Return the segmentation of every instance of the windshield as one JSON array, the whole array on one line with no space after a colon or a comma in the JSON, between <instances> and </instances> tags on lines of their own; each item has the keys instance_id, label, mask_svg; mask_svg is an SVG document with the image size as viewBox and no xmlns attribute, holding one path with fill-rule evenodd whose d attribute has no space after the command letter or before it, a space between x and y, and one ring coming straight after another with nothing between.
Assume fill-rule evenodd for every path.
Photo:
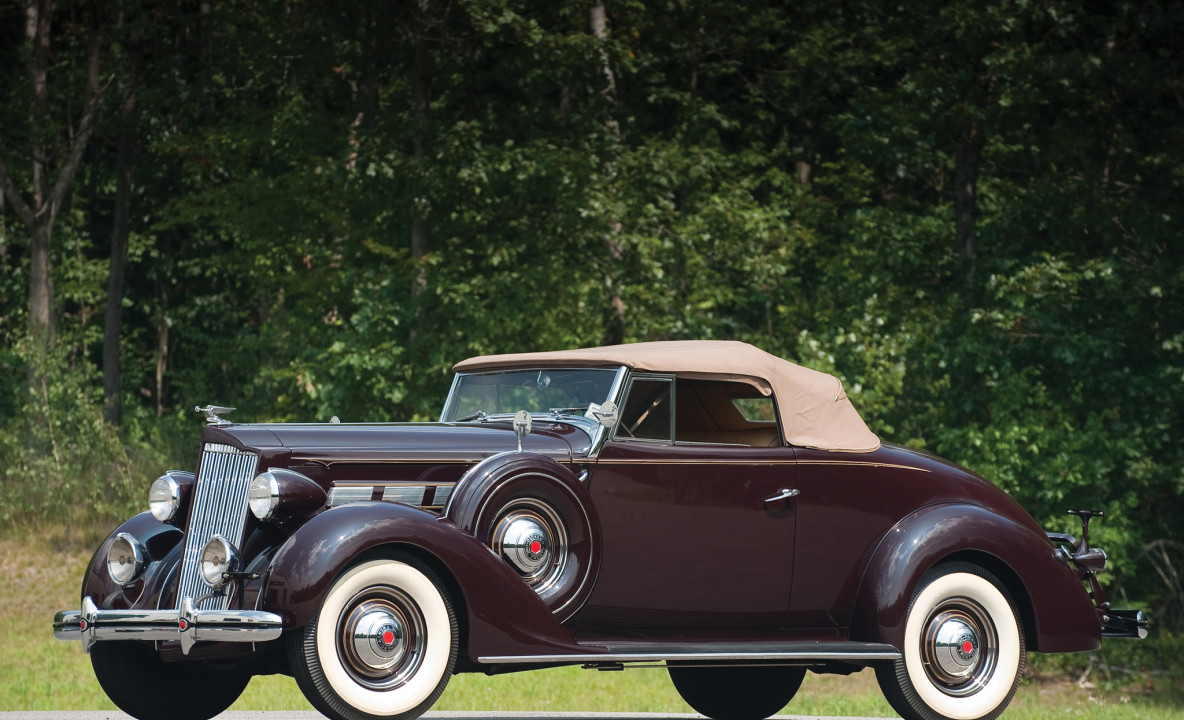
<instances>
[{"instance_id":1,"label":"windshield","mask_svg":"<svg viewBox=\"0 0 1184 720\"><path fill-rule=\"evenodd\" d=\"M479 420L496 414L513 414L522 409L534 414L555 413L569 415L583 415L592 404L601 405L608 399L618 372L614 369L546 369L461 375L456 382L442 418L443 422L459 422Z\"/></svg>"}]
</instances>

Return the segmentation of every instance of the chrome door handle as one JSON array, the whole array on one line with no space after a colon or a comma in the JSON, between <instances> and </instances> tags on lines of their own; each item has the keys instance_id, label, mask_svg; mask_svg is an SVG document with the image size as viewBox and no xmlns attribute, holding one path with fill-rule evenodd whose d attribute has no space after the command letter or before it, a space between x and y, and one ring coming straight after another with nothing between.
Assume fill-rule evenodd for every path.
<instances>
[{"instance_id":1,"label":"chrome door handle","mask_svg":"<svg viewBox=\"0 0 1184 720\"><path fill-rule=\"evenodd\" d=\"M801 492L797 489L781 489L774 495L765 499L764 502L767 504L787 500L796 496Z\"/></svg>"}]
</instances>

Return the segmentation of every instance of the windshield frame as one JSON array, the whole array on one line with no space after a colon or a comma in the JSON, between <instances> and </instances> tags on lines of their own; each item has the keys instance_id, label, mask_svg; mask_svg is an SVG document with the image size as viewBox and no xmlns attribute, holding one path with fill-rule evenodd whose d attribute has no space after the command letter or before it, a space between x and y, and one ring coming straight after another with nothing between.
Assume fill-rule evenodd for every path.
<instances>
[{"instance_id":1,"label":"windshield frame","mask_svg":"<svg viewBox=\"0 0 1184 720\"><path fill-rule=\"evenodd\" d=\"M624 366L607 367L601 366L585 367L537 367L525 366L521 367L472 372L459 372L454 375L453 381L439 418L440 423L459 423L460 419L449 419L459 399L458 394L461 384L466 377L489 375L501 375L525 373L544 373L594 371L606 371L614 374L606 397L600 401L601 404L610 400L617 402L623 388L628 371ZM607 438L608 430L599 422L582 414L553 413L546 409L519 408L530 410L532 417L568 423L579 428L589 435L592 445L592 453L596 453ZM491 413L467 422L487 422L494 421L503 422L513 418L514 412Z\"/></svg>"}]
</instances>

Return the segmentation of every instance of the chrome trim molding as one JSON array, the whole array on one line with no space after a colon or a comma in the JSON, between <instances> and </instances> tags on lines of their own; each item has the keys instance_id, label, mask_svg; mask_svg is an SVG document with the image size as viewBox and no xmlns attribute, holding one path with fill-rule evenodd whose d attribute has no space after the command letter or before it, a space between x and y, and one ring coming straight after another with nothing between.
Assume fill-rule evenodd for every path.
<instances>
[{"instance_id":1,"label":"chrome trim molding","mask_svg":"<svg viewBox=\"0 0 1184 720\"><path fill-rule=\"evenodd\" d=\"M390 457L399 453L393 451L368 457L359 456L334 458L315 456L293 456L292 462L314 463L325 468L346 465L477 465L492 455L477 456L469 454L452 456L444 455L433 457L420 456ZM570 452L530 450L531 452L550 458L560 463L571 463L572 459Z\"/></svg>"},{"instance_id":2,"label":"chrome trim molding","mask_svg":"<svg viewBox=\"0 0 1184 720\"><path fill-rule=\"evenodd\" d=\"M452 493L455 483L425 484L411 484L397 483L391 484L375 483L359 485L338 485L331 488L328 493L327 504L331 508L353 503L371 501L377 496L381 501L405 504L423 508L443 508ZM427 504L428 490L434 490L433 499Z\"/></svg>"},{"instance_id":3,"label":"chrome trim molding","mask_svg":"<svg viewBox=\"0 0 1184 720\"><path fill-rule=\"evenodd\" d=\"M817 460L742 458L727 459L717 458L672 458L658 459L630 458L599 459L595 461L577 458L571 462L574 464L621 465L717 465L750 466L811 465L836 466L852 466L909 470L930 473L928 469L910 466L868 461L843 461ZM645 440L632 440L628 442L645 442ZM665 441L651 441L656 443ZM749 445L743 447L751 449Z\"/></svg>"},{"instance_id":4,"label":"chrome trim molding","mask_svg":"<svg viewBox=\"0 0 1184 720\"><path fill-rule=\"evenodd\" d=\"M622 366L617 368L616 375L604 402L611 401L617 405L619 411L623 408L622 401L622 394L628 372L627 368ZM611 434L611 429L597 422L591 441L588 457L588 461L595 461Z\"/></svg>"},{"instance_id":5,"label":"chrome trim molding","mask_svg":"<svg viewBox=\"0 0 1184 720\"><path fill-rule=\"evenodd\" d=\"M389 485L382 489L382 501L394 502L417 506L422 506L427 489L427 486L407 486Z\"/></svg>"},{"instance_id":6,"label":"chrome trim molding","mask_svg":"<svg viewBox=\"0 0 1184 720\"><path fill-rule=\"evenodd\" d=\"M784 651L718 652L694 652L682 653L660 652L624 652L515 656L479 656L477 662L483 664L617 663L677 661L717 662L772 661L892 661L900 659L901 653L889 645L870 645L867 650L851 651L830 651L817 649L819 644L814 644L814 648Z\"/></svg>"},{"instance_id":7,"label":"chrome trim molding","mask_svg":"<svg viewBox=\"0 0 1184 720\"><path fill-rule=\"evenodd\" d=\"M180 640L183 654L187 654L196 642L263 642L279 638L284 627L281 616L269 612L241 610L195 610L192 598L184 597L179 610L107 610L98 608L90 596L83 599L81 611L63 611L56 614L54 622L54 637L64 641L81 640L84 651L88 652L95 642L111 640L156 640L161 641Z\"/></svg>"},{"instance_id":8,"label":"chrome trim molding","mask_svg":"<svg viewBox=\"0 0 1184 720\"><path fill-rule=\"evenodd\" d=\"M331 488L328 494L327 504L330 508L352 503L370 501L374 493L374 486L336 486Z\"/></svg>"}]
</instances>

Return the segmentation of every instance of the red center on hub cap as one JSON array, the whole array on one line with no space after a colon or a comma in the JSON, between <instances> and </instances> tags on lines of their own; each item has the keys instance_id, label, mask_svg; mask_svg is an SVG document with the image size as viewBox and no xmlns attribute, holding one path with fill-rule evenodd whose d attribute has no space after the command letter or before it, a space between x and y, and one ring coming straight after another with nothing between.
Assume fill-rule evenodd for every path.
<instances>
[{"instance_id":1,"label":"red center on hub cap","mask_svg":"<svg viewBox=\"0 0 1184 720\"><path fill-rule=\"evenodd\" d=\"M968 654L972 653L974 649L974 645L970 640L964 641L962 648L964 654Z\"/></svg>"},{"instance_id":2,"label":"red center on hub cap","mask_svg":"<svg viewBox=\"0 0 1184 720\"><path fill-rule=\"evenodd\" d=\"M386 645L393 645L395 638L393 631L388 630L383 633L382 638L382 642Z\"/></svg>"},{"instance_id":3,"label":"red center on hub cap","mask_svg":"<svg viewBox=\"0 0 1184 720\"><path fill-rule=\"evenodd\" d=\"M542 550L542 546L540 541L536 540L531 542L529 549L532 554L539 554Z\"/></svg>"}]
</instances>

